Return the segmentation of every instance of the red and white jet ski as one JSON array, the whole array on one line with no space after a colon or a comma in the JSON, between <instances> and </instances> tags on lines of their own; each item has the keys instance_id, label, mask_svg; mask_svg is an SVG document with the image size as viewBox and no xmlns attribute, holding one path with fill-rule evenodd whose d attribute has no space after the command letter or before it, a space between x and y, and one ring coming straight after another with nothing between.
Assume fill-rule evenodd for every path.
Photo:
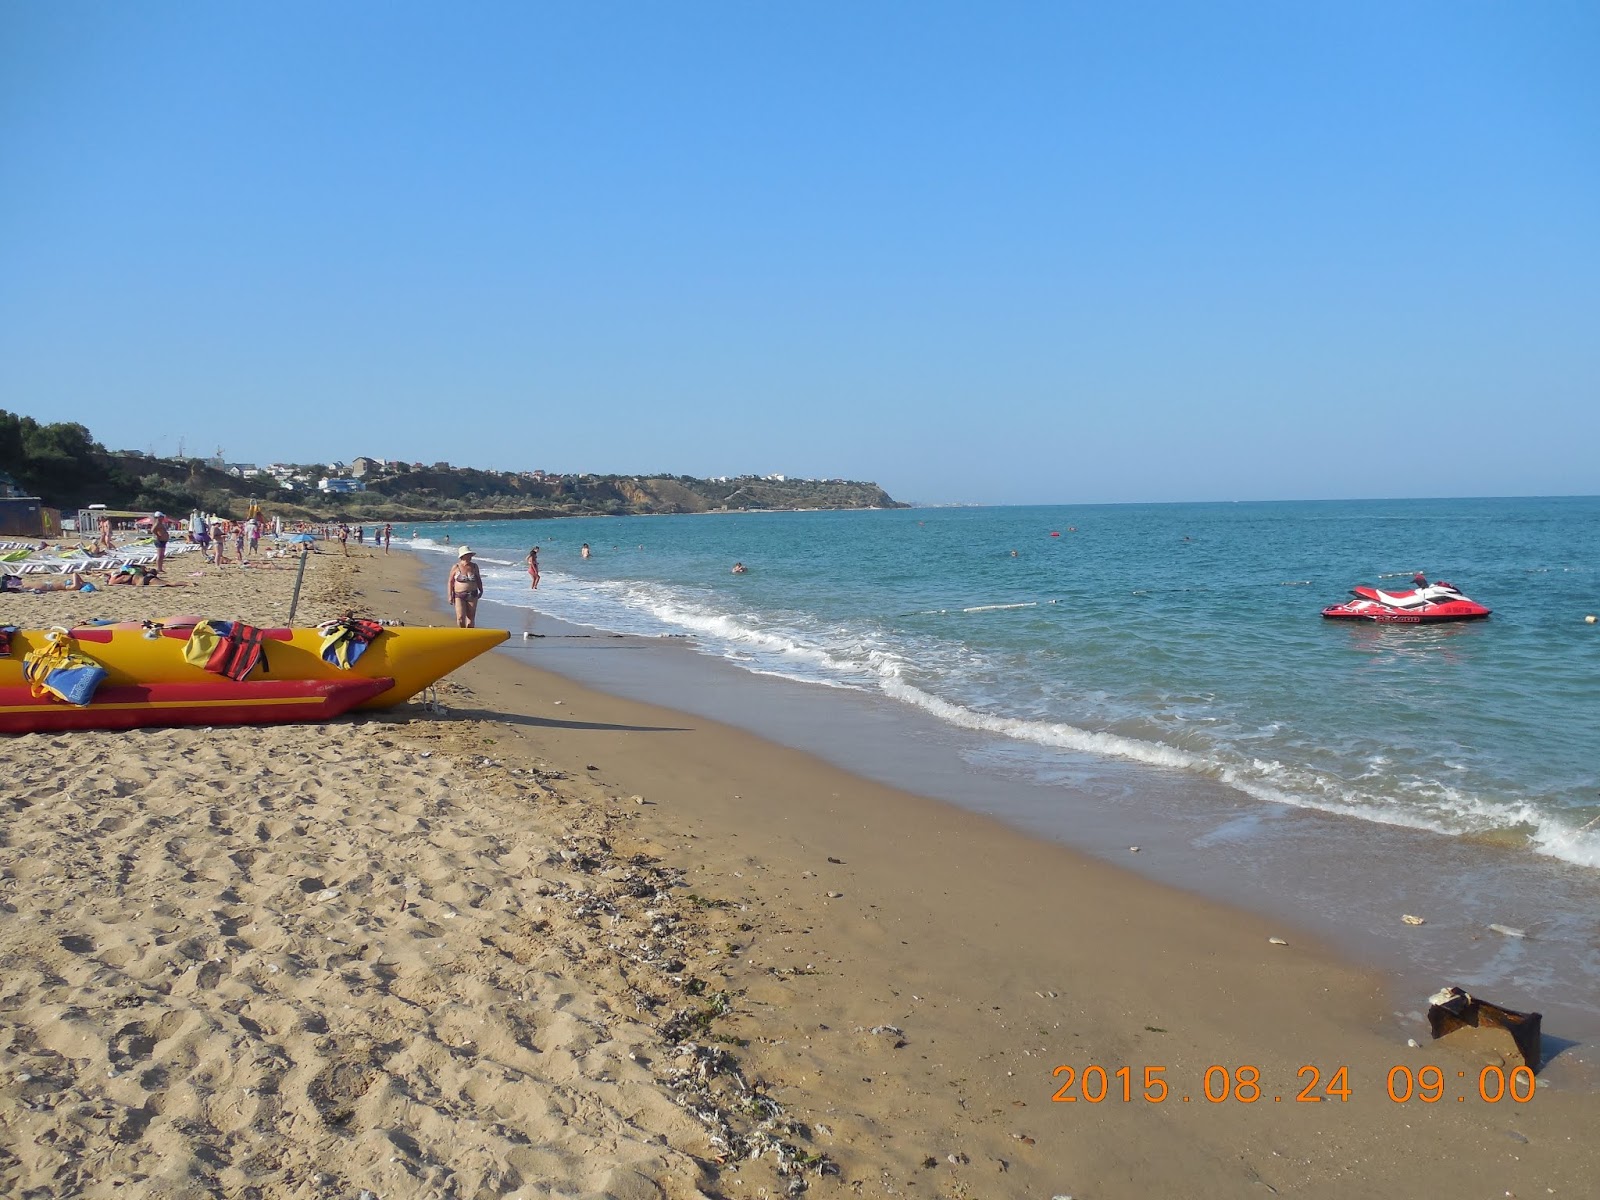
<instances>
[{"instance_id":1,"label":"red and white jet ski","mask_svg":"<svg viewBox=\"0 0 1600 1200\"><path fill-rule=\"evenodd\" d=\"M1466 597L1449 582L1438 581L1403 592L1387 592L1365 585L1352 588L1352 600L1325 608L1322 612L1323 618L1411 624L1486 619L1492 610Z\"/></svg>"}]
</instances>

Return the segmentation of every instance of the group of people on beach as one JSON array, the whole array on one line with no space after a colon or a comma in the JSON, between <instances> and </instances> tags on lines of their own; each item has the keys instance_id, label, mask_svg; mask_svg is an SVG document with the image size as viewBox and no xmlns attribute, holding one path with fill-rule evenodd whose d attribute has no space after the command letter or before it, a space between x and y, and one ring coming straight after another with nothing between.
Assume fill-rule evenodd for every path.
<instances>
[{"instance_id":1,"label":"group of people on beach","mask_svg":"<svg viewBox=\"0 0 1600 1200\"><path fill-rule=\"evenodd\" d=\"M253 506L245 520L235 520L196 513L189 518L187 530L182 531L188 542L200 546L203 557L219 566L234 560L241 564L259 556L260 540L266 528L266 522L258 507ZM156 569L158 573L165 568L167 548L179 523L158 510L150 519L150 534L156 550ZM110 536L109 521L102 518L101 536L103 541ZM226 555L226 547L231 539L234 549L234 557L231 561Z\"/></svg>"},{"instance_id":2,"label":"group of people on beach","mask_svg":"<svg viewBox=\"0 0 1600 1200\"><path fill-rule=\"evenodd\" d=\"M100 586L140 586L181 587L192 586L188 583L159 579L159 569L139 564L127 564L103 575L103 584L97 585L81 571L57 578L41 580L30 584L24 576L0 575L0 591L19 594L43 594L55 592L93 592Z\"/></svg>"},{"instance_id":3,"label":"group of people on beach","mask_svg":"<svg viewBox=\"0 0 1600 1200\"><path fill-rule=\"evenodd\" d=\"M387 523L381 527L373 526L373 539L374 546L381 546L385 554L389 554L393 531L392 523ZM347 523L341 522L337 527L336 535L344 555L349 556L349 543L351 528ZM358 524L355 529L356 543L364 546L366 539L366 527Z\"/></svg>"}]
</instances>

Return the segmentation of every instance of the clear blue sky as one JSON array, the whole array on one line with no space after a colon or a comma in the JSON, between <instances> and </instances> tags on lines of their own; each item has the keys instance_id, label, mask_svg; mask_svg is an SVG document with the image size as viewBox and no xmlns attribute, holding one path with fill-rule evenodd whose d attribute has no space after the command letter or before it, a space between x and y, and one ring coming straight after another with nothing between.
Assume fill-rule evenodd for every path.
<instances>
[{"instance_id":1,"label":"clear blue sky","mask_svg":"<svg viewBox=\"0 0 1600 1200\"><path fill-rule=\"evenodd\" d=\"M1042 502L1600 492L1600 4L1580 2L834 3L131 3L0 0L0 406L48 420L81 420L112 448L225 450L231 460L395 457L512 469L719 474L751 471L877 479L897 497L919 501Z\"/></svg>"}]
</instances>

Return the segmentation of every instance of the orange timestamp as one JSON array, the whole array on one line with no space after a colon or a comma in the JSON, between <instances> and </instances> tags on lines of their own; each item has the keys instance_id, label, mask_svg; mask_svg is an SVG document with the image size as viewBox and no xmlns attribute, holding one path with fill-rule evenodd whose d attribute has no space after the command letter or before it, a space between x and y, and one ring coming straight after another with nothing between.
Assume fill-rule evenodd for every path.
<instances>
[{"instance_id":1,"label":"orange timestamp","mask_svg":"<svg viewBox=\"0 0 1600 1200\"><path fill-rule=\"evenodd\" d=\"M1263 1099L1260 1068L1247 1064L1230 1067L1217 1064L1208 1065L1197 1081L1199 1086L1186 1085L1175 1094L1167 1079L1165 1066L1148 1065L1141 1068L1124 1066L1109 1072L1102 1066L1092 1064L1081 1068L1061 1064L1053 1070L1052 1077L1061 1081L1051 1100L1058 1103L1148 1102L1161 1103L1174 1099L1189 1103L1193 1097L1215 1104L1231 1102L1250 1104ZM1292 1099L1300 1103L1347 1102L1351 1094L1348 1066L1337 1066L1324 1083L1322 1069L1308 1064L1297 1071L1297 1078L1302 1084Z\"/></svg>"},{"instance_id":2,"label":"orange timestamp","mask_svg":"<svg viewBox=\"0 0 1600 1200\"><path fill-rule=\"evenodd\" d=\"M1096 1063L1081 1067L1063 1064L1053 1068L1052 1078L1060 1082L1051 1098L1055 1103L1151 1103L1204 1101L1213 1104L1293 1101L1299 1103L1349 1102L1353 1093L1348 1065L1339 1065L1328 1069L1308 1064L1297 1069L1295 1086L1270 1095L1263 1091L1261 1072L1257 1065L1209 1065L1175 1092L1164 1065L1124 1066L1111 1070ZM1491 1064L1482 1068L1474 1081L1459 1070L1457 1102L1465 1103L1471 1097L1487 1103L1531 1101L1537 1084L1532 1070L1524 1065L1509 1070ZM1415 1070L1403 1064L1390 1068L1385 1081L1385 1093L1394 1103L1437 1103L1447 1095L1446 1072L1432 1064Z\"/></svg>"}]
</instances>

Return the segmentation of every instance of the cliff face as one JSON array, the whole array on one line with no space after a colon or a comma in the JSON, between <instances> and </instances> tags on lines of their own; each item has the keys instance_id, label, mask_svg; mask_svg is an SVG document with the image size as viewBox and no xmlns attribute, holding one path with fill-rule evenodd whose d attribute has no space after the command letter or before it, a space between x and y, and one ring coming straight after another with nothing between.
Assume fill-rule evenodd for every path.
<instances>
[{"instance_id":1,"label":"cliff face","mask_svg":"<svg viewBox=\"0 0 1600 1200\"><path fill-rule=\"evenodd\" d=\"M707 509L704 498L673 478L628 480L618 483L619 490L632 508L640 512L699 512Z\"/></svg>"},{"instance_id":2,"label":"cliff face","mask_svg":"<svg viewBox=\"0 0 1600 1200\"><path fill-rule=\"evenodd\" d=\"M630 506L641 512L697 512L754 509L904 508L874 483L846 481L769 480L752 477L723 482L682 477L654 477L619 481L617 487Z\"/></svg>"}]
</instances>

